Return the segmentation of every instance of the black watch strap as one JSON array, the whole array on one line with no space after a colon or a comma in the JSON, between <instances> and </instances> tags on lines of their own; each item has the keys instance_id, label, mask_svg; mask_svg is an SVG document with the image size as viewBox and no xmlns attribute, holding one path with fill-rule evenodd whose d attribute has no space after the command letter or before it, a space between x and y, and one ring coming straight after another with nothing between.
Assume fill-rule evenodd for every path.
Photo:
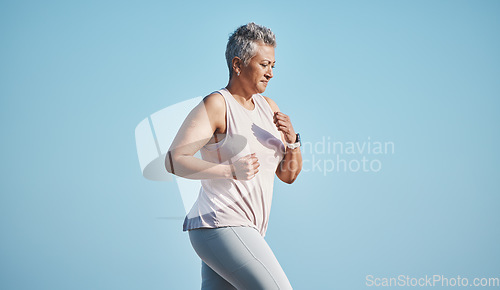
<instances>
[{"instance_id":1,"label":"black watch strap","mask_svg":"<svg viewBox=\"0 0 500 290\"><path fill-rule=\"evenodd\" d=\"M295 143L299 142L301 144L300 134L298 133L296 133L296 138Z\"/></svg>"}]
</instances>

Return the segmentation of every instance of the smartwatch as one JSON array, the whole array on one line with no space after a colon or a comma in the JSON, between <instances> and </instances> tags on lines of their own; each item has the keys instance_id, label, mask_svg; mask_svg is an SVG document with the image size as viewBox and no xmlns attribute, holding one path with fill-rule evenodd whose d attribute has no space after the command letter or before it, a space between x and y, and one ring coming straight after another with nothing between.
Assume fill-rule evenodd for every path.
<instances>
[{"instance_id":1,"label":"smartwatch","mask_svg":"<svg viewBox=\"0 0 500 290\"><path fill-rule=\"evenodd\" d=\"M293 149L297 148L301 146L300 134L298 133L297 132L296 137L295 143L286 143L286 145L288 148Z\"/></svg>"}]
</instances>

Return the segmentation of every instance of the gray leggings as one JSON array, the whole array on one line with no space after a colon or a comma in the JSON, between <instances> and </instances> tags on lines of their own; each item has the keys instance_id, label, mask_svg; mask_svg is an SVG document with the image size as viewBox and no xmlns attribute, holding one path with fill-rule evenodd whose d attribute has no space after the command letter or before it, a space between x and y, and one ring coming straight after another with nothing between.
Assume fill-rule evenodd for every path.
<instances>
[{"instance_id":1,"label":"gray leggings","mask_svg":"<svg viewBox=\"0 0 500 290\"><path fill-rule=\"evenodd\" d=\"M247 289L255 290L260 289L292 289L292 288L284 272L269 246L264 239L256 229L249 227L220 227L222 228L204 229L194 229L189 231L189 235L191 243L197 254L202 260L202 290Z\"/></svg>"}]
</instances>

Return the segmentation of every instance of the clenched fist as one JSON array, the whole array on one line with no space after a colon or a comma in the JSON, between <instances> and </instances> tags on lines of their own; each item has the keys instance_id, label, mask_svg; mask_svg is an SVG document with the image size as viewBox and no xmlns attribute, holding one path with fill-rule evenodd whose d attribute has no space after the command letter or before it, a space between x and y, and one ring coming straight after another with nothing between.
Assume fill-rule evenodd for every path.
<instances>
[{"instance_id":1,"label":"clenched fist","mask_svg":"<svg viewBox=\"0 0 500 290\"><path fill-rule=\"evenodd\" d=\"M258 169L260 165L257 158L255 153L252 153L241 158L231 165L232 174L234 179L241 180L249 180L253 178L259 171Z\"/></svg>"},{"instance_id":2,"label":"clenched fist","mask_svg":"<svg viewBox=\"0 0 500 290\"><path fill-rule=\"evenodd\" d=\"M289 116L281 112L275 112L273 118L275 124L278 130L282 132L284 135L285 141L288 143L295 143L296 138L296 134L294 130L291 122Z\"/></svg>"}]
</instances>

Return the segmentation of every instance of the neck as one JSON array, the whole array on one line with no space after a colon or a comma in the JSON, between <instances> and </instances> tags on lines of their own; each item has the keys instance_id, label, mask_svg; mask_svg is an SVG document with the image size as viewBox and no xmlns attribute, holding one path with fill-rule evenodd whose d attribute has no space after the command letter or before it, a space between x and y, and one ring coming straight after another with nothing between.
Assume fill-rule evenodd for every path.
<instances>
[{"instance_id":1,"label":"neck","mask_svg":"<svg viewBox=\"0 0 500 290\"><path fill-rule=\"evenodd\" d=\"M253 92L245 88L241 82L236 79L232 78L231 78L226 88L235 98L238 101L244 105L245 104L252 101Z\"/></svg>"}]
</instances>

